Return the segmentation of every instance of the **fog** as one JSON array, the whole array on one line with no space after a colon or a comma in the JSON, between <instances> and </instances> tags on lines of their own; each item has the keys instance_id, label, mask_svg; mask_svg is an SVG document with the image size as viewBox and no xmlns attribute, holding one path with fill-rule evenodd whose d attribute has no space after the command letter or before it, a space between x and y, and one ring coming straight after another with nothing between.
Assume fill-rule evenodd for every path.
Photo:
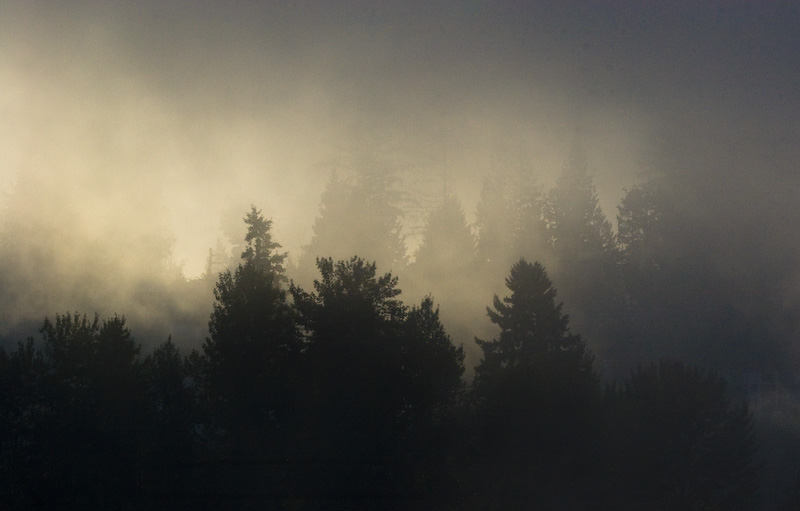
<instances>
[{"instance_id":1,"label":"fog","mask_svg":"<svg viewBox=\"0 0 800 511\"><path fill-rule=\"evenodd\" d=\"M65 180L85 222L122 215L127 230L171 229L176 239L175 256L191 277L201 273L206 249L214 244L222 213L256 201L275 222L278 237L292 253L307 241L322 187L336 161L355 151L384 151L402 162L409 172L424 175L449 168L454 185L468 203L476 199L476 187L500 151L528 152L545 177L559 168L576 129L585 132L602 165L625 177L597 173L603 191L615 199L638 163L644 119L635 105L589 104L592 83L583 84L584 91L568 91L550 75L566 75L563 63L525 65L527 60L542 59L539 48L528 49L529 42L501 32L503 25L485 5L451 13L447 6L409 9L363 6L320 9L300 4L280 9L274 6L136 7L124 4L65 8L58 5L11 3L3 17L3 184L9 192L18 174L41 176L62 192Z\"/></svg>"},{"instance_id":2,"label":"fog","mask_svg":"<svg viewBox=\"0 0 800 511\"><path fill-rule=\"evenodd\" d=\"M364 163L393 171L397 189L405 193L403 229L408 256L412 261L426 220L444 188L458 198L468 223L473 224L483 179L526 164L547 193L577 147L583 155L604 212L612 224L625 191L655 175L668 176L673 207L685 223L681 246L699 245L714 257L714 268L735 281L737 295L759 303L766 289L780 293L769 298L793 315L798 303L797 243L800 53L799 12L790 4L631 5L581 2L347 3L159 2L8 2L0 10L0 182L6 256L3 332L12 331L17 323L76 308L129 315L137 328L156 313L143 288L202 276L210 248L225 247L245 231L240 219L252 203L273 221L274 235L297 265L312 237L323 191L332 176L353 177ZM211 304L210 285L187 293L195 301L170 305L191 315L201 303ZM478 314L502 288L502 279L492 288L473 291Z\"/></svg>"},{"instance_id":3,"label":"fog","mask_svg":"<svg viewBox=\"0 0 800 511\"><path fill-rule=\"evenodd\" d=\"M2 498L23 499L32 473L59 503L64 495L111 495L124 501L130 473L154 472L143 494L155 499L181 494L253 495L315 509L314 495L351 495L351 481L368 481L362 490L399 488L474 506L510 498L502 487L525 494L536 464L555 479L540 478L534 495L566 499L578 487L588 503L610 488L636 496L640 477L654 476L654 495L684 493L693 483L665 487L657 478L663 466L706 484L710 479L692 456L715 458L707 473L740 470L716 453L742 454L744 479L760 478L759 503L764 510L797 501L800 424L800 203L800 8L792 2L442 1L95 1L4 0L0 9L0 362L9 426L5 428ZM516 340L497 341L509 271L520 258L543 264L514 266L543 290L557 333L552 351L580 362L561 367L542 357L525 378L493 388L516 359L498 356ZM274 311L239 321L250 310L238 303L209 322L220 273L239 264L251 204L272 222L270 234L284 252L288 302L268 271L257 275ZM404 306L389 300L392 332L384 347L360 311L348 311L349 290L314 296L317 257L347 258L360 256L398 277ZM109 458L107 447L79 448L69 429L122 436L150 420L158 426ZM58 324L85 315L119 319L95 328L75 346L57 336ZM213 323L228 327L234 359L214 350ZM682 465L669 456L684 452L662 439L695 439ZM52 348L61 342L75 359L64 373ZM540 304L521 327L531 344L543 341L527 329L544 309ZM447 399L424 401L444 373ZM238 346L250 326L269 342ZM341 278L370 266L327 266ZM57 487L59 473L88 486ZM579 367L584 387L561 377ZM755 490L733 478L730 486L756 498ZM348 328L358 330L354 344L336 337ZM404 398L412 386L422 414ZM103 353L84 365L83 348ZM157 429L176 410L174 429ZM547 455L527 457L531 445ZM330 459L350 469L331 471Z\"/></svg>"}]
</instances>

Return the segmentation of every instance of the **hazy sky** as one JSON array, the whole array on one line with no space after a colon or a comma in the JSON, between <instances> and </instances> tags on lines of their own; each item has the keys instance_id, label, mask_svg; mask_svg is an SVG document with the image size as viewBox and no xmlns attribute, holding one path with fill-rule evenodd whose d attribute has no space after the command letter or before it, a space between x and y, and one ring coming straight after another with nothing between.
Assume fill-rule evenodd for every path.
<instances>
[{"instance_id":1,"label":"hazy sky","mask_svg":"<svg viewBox=\"0 0 800 511\"><path fill-rule=\"evenodd\" d=\"M623 192L651 167L687 174L687 193L724 182L720 195L709 202L755 200L769 217L787 221L775 236L792 232L796 209L800 139L800 19L798 2L621 2L518 1L410 2L82 1L60 2L0 0L0 191L11 193L22 176L38 184L37 209L57 225L68 219L97 234L113 229L138 235L152 231L172 233L176 237L175 256L189 275L200 273L208 248L215 245L222 219L242 215L252 202L274 219L277 239L292 252L309 241L321 191L332 169L365 150L402 167L411 185L434 182L445 168L470 215L485 174L528 158L547 187L576 143L584 149L609 217Z\"/></svg>"}]
</instances>

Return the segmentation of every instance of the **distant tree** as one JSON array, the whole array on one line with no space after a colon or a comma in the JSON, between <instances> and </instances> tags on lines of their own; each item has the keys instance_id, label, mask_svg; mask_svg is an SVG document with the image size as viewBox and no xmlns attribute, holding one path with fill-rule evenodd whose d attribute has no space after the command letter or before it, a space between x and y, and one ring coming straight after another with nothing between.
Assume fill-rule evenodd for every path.
<instances>
[{"instance_id":1,"label":"distant tree","mask_svg":"<svg viewBox=\"0 0 800 511\"><path fill-rule=\"evenodd\" d=\"M397 278L387 274L378 277L375 264L354 257L348 261L318 260L320 278L314 282L315 293L308 293L295 286L291 289L302 327L307 331L308 395L309 430L307 444L321 462L316 466L319 490L329 495L344 492L360 498L395 499L406 492L420 493L431 475L430 457L420 450L428 443L437 424L453 405L461 387L463 351L455 347L439 322L438 312L429 298L410 310L398 299ZM333 463L339 468L335 471L324 463Z\"/></svg>"},{"instance_id":2,"label":"distant tree","mask_svg":"<svg viewBox=\"0 0 800 511\"><path fill-rule=\"evenodd\" d=\"M492 341L477 340L485 356L477 368L473 392L475 400L475 451L478 458L474 463L483 468L475 483L484 501L494 501L504 508L525 508L536 503L554 505L570 494L575 499L588 489L589 476L596 460L593 454L593 426L599 395L598 381L593 370L593 359L579 335L570 333L567 316L562 313L562 305L555 302L556 293L543 267L521 260L512 267L506 282L511 294L502 300L495 295L493 309L488 309L489 317L500 329L500 336Z\"/></svg>"},{"instance_id":3,"label":"distant tree","mask_svg":"<svg viewBox=\"0 0 800 511\"><path fill-rule=\"evenodd\" d=\"M623 289L619 266L619 254L612 226L601 209L587 162L581 152L576 151L565 166L558 178L555 187L548 193L544 208L544 217L547 227L554 278L558 282L561 295L566 301L574 325L592 341L592 345L602 358L615 357L620 350L619 341L621 336L627 336Z\"/></svg>"},{"instance_id":4,"label":"distant tree","mask_svg":"<svg viewBox=\"0 0 800 511\"><path fill-rule=\"evenodd\" d=\"M442 204L430 213L423 234L422 242L417 250L412 268L412 273L422 280L428 282L440 289L444 286L454 282L457 278L474 273L475 269L475 240L467 224L463 211L455 198L451 196L445 199Z\"/></svg>"},{"instance_id":5,"label":"distant tree","mask_svg":"<svg viewBox=\"0 0 800 511\"><path fill-rule=\"evenodd\" d=\"M575 153L560 174L555 187L550 191L545 202L544 215L548 230L550 243L562 258L577 260L593 257L611 256L616 250L614 235L611 224L607 219L599 205L596 189L584 158L580 153Z\"/></svg>"},{"instance_id":6,"label":"distant tree","mask_svg":"<svg viewBox=\"0 0 800 511\"><path fill-rule=\"evenodd\" d=\"M378 168L357 169L356 179L348 180L333 174L321 199L320 214L313 224L313 236L309 244L304 247L304 254L300 262L301 270L311 274L317 258L330 257L334 259L344 259L354 253L362 254L371 260L375 260L395 271L401 270L407 264L406 249L401 221L403 214L399 204L400 196L394 188L391 173L381 172Z\"/></svg>"},{"instance_id":7,"label":"distant tree","mask_svg":"<svg viewBox=\"0 0 800 511\"><path fill-rule=\"evenodd\" d=\"M478 258L484 266L493 280L503 273L512 263L520 258L540 258L545 255L547 234L542 216L543 197L532 170L526 165L522 165L514 172L506 173L500 172L489 176L484 181L476 211L477 247Z\"/></svg>"},{"instance_id":8,"label":"distant tree","mask_svg":"<svg viewBox=\"0 0 800 511\"><path fill-rule=\"evenodd\" d=\"M629 189L618 206L617 220L620 255L620 271L624 288L626 315L631 334L620 350L617 358L627 358L627 365L631 367L645 359L645 354L653 354L685 357L689 353L683 350L684 344L678 330L691 331L692 343L696 343L697 329L688 327L697 321L688 317L701 310L693 302L693 293L682 284L687 276L694 273L691 268L699 261L677 261L669 234L669 209L659 182L653 180ZM689 279L699 281L696 276Z\"/></svg>"},{"instance_id":9,"label":"distant tree","mask_svg":"<svg viewBox=\"0 0 800 511\"><path fill-rule=\"evenodd\" d=\"M625 301L625 321L630 333L618 352L617 358L627 358L629 367L655 357L672 357L721 370L734 379L745 372L764 371L783 366L787 357L781 355L784 349L776 340L783 335L778 310L785 310L785 304L778 304L780 294L768 291L772 277L762 277L757 267L753 268L753 283L743 286L741 277L718 263L719 256L710 245L687 240L687 219L684 212L679 212L670 197L672 186L664 176L658 176L630 189L623 198L618 208L618 237L621 255L620 265Z\"/></svg>"},{"instance_id":10,"label":"distant tree","mask_svg":"<svg viewBox=\"0 0 800 511\"><path fill-rule=\"evenodd\" d=\"M400 206L400 193L393 188L394 184L392 176L379 172L372 171L361 175L357 183L353 200L354 204L362 204L363 208L360 212L360 223L366 222L368 229L362 233L363 239L359 240L363 243L368 240L363 252L358 252L357 247L353 247L350 253L360 253L369 254L375 250L374 260L379 261L395 271L402 270L407 263L406 246L402 229L403 212Z\"/></svg>"},{"instance_id":11,"label":"distant tree","mask_svg":"<svg viewBox=\"0 0 800 511\"><path fill-rule=\"evenodd\" d=\"M546 247L547 233L546 226L543 216L543 210L545 199L542 194L541 186L537 182L532 169L526 165L522 165L518 171L513 184L516 191L513 201L513 206L515 213L513 220L513 228L511 243L514 261L520 258L537 259L546 256Z\"/></svg>"},{"instance_id":12,"label":"distant tree","mask_svg":"<svg viewBox=\"0 0 800 511\"><path fill-rule=\"evenodd\" d=\"M632 271L658 270L663 269L663 259L665 255L665 226L663 220L666 207L658 182L651 181L628 189L618 208L617 220L618 228L618 241L621 254L621 261L624 266Z\"/></svg>"},{"instance_id":13,"label":"distant tree","mask_svg":"<svg viewBox=\"0 0 800 511\"><path fill-rule=\"evenodd\" d=\"M445 304L441 310L440 317L450 335L459 343L471 343L483 306L476 298L474 290L483 286L479 270L480 266L476 258L475 239L457 199L450 195L435 209L430 213L423 232L422 242L415 255L414 263L410 264L404 278L406 293L416 298L432 294L440 303Z\"/></svg>"},{"instance_id":14,"label":"distant tree","mask_svg":"<svg viewBox=\"0 0 800 511\"><path fill-rule=\"evenodd\" d=\"M754 461L756 448L753 419L745 404L735 405L729 400L724 379L711 371L701 370L678 361L662 361L636 370L622 388L610 393L609 403L611 450L609 454L610 466L606 473L613 477L609 485L612 494L617 493L618 501L609 503L612 508L621 509L752 509L757 486L758 467Z\"/></svg>"},{"instance_id":15,"label":"distant tree","mask_svg":"<svg viewBox=\"0 0 800 511\"><path fill-rule=\"evenodd\" d=\"M505 176L501 175L494 175L484 179L479 202L476 207L477 253L482 263L503 264L507 258L514 257L507 253L511 245L512 232L509 211L513 200L508 193Z\"/></svg>"}]
</instances>

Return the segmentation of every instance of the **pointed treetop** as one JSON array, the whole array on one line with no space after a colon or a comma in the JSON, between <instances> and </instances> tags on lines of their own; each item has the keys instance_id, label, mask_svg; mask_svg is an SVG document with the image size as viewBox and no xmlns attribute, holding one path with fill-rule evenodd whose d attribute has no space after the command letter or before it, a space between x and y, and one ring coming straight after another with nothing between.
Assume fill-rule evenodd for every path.
<instances>
[{"instance_id":1,"label":"pointed treetop","mask_svg":"<svg viewBox=\"0 0 800 511\"><path fill-rule=\"evenodd\" d=\"M245 239L246 247L240 256L246 264L253 264L256 268L266 272L272 272L285 280L283 263L288 253L276 253L277 249L281 248L280 244L273 241L271 233L272 221L263 217L260 210L251 205L251 210L244 219L248 227Z\"/></svg>"},{"instance_id":2,"label":"pointed treetop","mask_svg":"<svg viewBox=\"0 0 800 511\"><path fill-rule=\"evenodd\" d=\"M485 377L498 369L519 366L538 366L551 364L559 361L572 360L575 368L581 371L591 371L591 357L579 335L570 333L568 316L562 313L563 303L556 303L556 292L543 266L537 262L532 264L522 259L512 266L506 285L511 292L510 296L500 299L495 295L492 308L486 308L491 321L501 328L500 337L491 341L477 340L484 352L484 361L478 369L479 377Z\"/></svg>"}]
</instances>

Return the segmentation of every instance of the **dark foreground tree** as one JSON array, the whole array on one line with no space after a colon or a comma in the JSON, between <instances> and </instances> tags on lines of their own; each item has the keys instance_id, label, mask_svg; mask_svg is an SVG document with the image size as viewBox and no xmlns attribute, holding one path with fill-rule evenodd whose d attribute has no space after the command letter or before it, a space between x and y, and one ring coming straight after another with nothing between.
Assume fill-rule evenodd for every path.
<instances>
[{"instance_id":1,"label":"dark foreground tree","mask_svg":"<svg viewBox=\"0 0 800 511\"><path fill-rule=\"evenodd\" d=\"M51 410L45 406L43 395L45 367L41 351L35 350L33 337L23 343L18 343L17 349L9 354L0 346L0 501L3 508L20 509L42 507L44 500L40 493L39 485L44 478L41 473L41 464L45 454L41 446L42 425L50 418Z\"/></svg>"},{"instance_id":2,"label":"dark foreground tree","mask_svg":"<svg viewBox=\"0 0 800 511\"><path fill-rule=\"evenodd\" d=\"M244 220L248 228L241 262L234 271L221 272L214 291L215 301L209 324L210 337L203 343L203 353L190 356L190 371L195 378L202 411L204 458L208 460L207 486L202 490L210 498L228 495L237 500L248 494L271 491L269 480L270 461L286 455L297 407L296 381L299 377L300 340L293 313L281 284L285 279L282 266L287 254L277 252L279 246L271 237L271 221L265 219L254 206ZM242 470L221 470L222 465L239 466L249 464L249 473Z\"/></svg>"},{"instance_id":3,"label":"dark foreground tree","mask_svg":"<svg viewBox=\"0 0 800 511\"><path fill-rule=\"evenodd\" d=\"M157 506L180 503L190 492L198 490L193 484L192 473L188 469L196 461L197 447L193 430L198 420L196 412L194 387L187 385L188 373L184 358L170 337L144 359L144 372L150 421L150 435L148 448L151 462L144 476L145 490L152 506Z\"/></svg>"},{"instance_id":4,"label":"dark foreground tree","mask_svg":"<svg viewBox=\"0 0 800 511\"><path fill-rule=\"evenodd\" d=\"M308 336L307 359L306 440L313 483L310 493L363 504L402 507L403 499L427 497L437 489L431 487L438 467L434 458L438 452L432 442L439 426L454 404L461 387L463 351L454 346L439 322L438 312L429 298L410 310L398 299L397 279L389 274L377 276L375 264L354 258L335 263L330 259L319 259L318 266L321 276L314 283L315 293L308 293L293 285L294 302Z\"/></svg>"},{"instance_id":5,"label":"dark foreground tree","mask_svg":"<svg viewBox=\"0 0 800 511\"><path fill-rule=\"evenodd\" d=\"M45 320L41 330L44 351L35 351L33 341L23 344L9 357L3 357L3 391L13 392L4 402L4 419L13 428L3 429L1 465L4 478L3 498L13 507L26 508L93 509L138 507L142 498L142 477L145 469L148 417L138 345L134 341L123 317L116 316L101 323L98 316L92 318L70 313Z\"/></svg>"},{"instance_id":6,"label":"dark foreground tree","mask_svg":"<svg viewBox=\"0 0 800 511\"><path fill-rule=\"evenodd\" d=\"M718 509L733 510L753 508L758 473L754 458L756 448L753 421L746 405L735 405L729 400L724 379L711 371L701 370L678 361L663 361L637 370L623 387L609 394L609 468L606 472L611 478L606 494L617 496L617 500L608 504L615 509Z\"/></svg>"},{"instance_id":7,"label":"dark foreground tree","mask_svg":"<svg viewBox=\"0 0 800 511\"><path fill-rule=\"evenodd\" d=\"M518 367L537 367L541 370L554 364L578 376L593 380L592 365L593 360L579 335L569 332L569 318L562 313L563 303L556 304L556 292L543 266L538 263L532 264L520 259L512 268L505 284L512 294L502 299L494 295L493 308L486 308L490 320L500 328L500 337L491 341L477 340L484 353L484 359L477 369L477 389L506 370Z\"/></svg>"},{"instance_id":8,"label":"dark foreground tree","mask_svg":"<svg viewBox=\"0 0 800 511\"><path fill-rule=\"evenodd\" d=\"M501 328L499 337L491 341L478 341L485 356L477 368L474 386L475 412L474 465L481 468L474 484L479 506L492 505L505 509L525 509L536 505L571 506L587 495L590 478L597 461L594 452L594 421L599 395L598 380L593 370L593 358L578 335L570 333L567 316L561 312L562 305L555 302L556 293L543 267L521 260L513 266L506 282L511 294L502 300L495 295L493 309L488 309L490 320Z\"/></svg>"}]
</instances>

